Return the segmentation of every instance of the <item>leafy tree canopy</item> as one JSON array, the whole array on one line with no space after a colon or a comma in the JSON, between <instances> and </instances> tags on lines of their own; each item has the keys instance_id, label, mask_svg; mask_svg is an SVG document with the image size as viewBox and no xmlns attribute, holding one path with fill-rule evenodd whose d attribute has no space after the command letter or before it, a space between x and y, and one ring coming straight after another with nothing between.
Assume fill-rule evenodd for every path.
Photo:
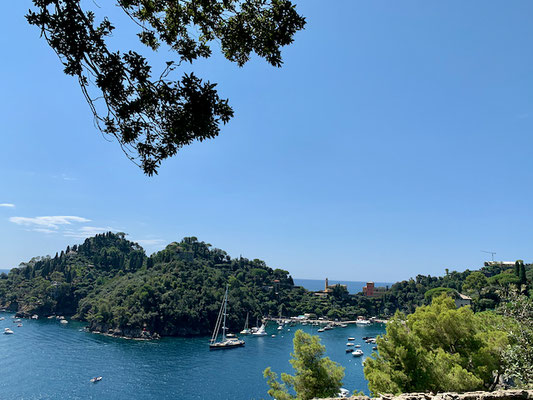
<instances>
[{"instance_id":1,"label":"leafy tree canopy","mask_svg":"<svg viewBox=\"0 0 533 400\"><path fill-rule=\"evenodd\" d=\"M493 382L493 372L501 373L503 368L502 353L508 343L507 334L497 329L503 319L492 312L486 312L474 314L470 307L455 308L454 300L444 294L433 299L432 305L418 307L414 314L406 316L398 312L387 325L387 335L378 338L379 353L364 361L364 373L369 382L369 388L374 394L383 393L421 392L464 391L488 388Z\"/></svg>"},{"instance_id":2,"label":"leafy tree canopy","mask_svg":"<svg viewBox=\"0 0 533 400\"><path fill-rule=\"evenodd\" d=\"M525 295L519 295L515 292L510 292L498 310L500 313L517 321L515 325L503 327L509 331L510 339L510 344L504 353L505 367L505 375L513 380L518 387L533 388L533 300Z\"/></svg>"},{"instance_id":3,"label":"leafy tree canopy","mask_svg":"<svg viewBox=\"0 0 533 400\"><path fill-rule=\"evenodd\" d=\"M34 8L26 16L29 23L38 27L42 36L59 57L67 75L75 76L94 115L97 126L103 133L115 137L128 158L138 164L148 176L155 173L163 160L176 154L180 148L197 140L201 141L218 136L221 123L227 123L233 115L233 110L225 99L219 97L215 84L203 81L192 73L186 74L179 80L171 79L172 71L182 63L210 57L212 43L217 41L225 58L242 66L248 61L253 52L275 67L282 65L281 48L293 42L294 34L305 27L305 18L297 13L290 0L116 0L115 2L139 27L138 40L155 52L163 43L177 54L177 60L169 60L161 73L156 74L146 58L133 50L117 51L110 48L107 41L116 26L106 17L97 23L94 11L83 9L81 0L33 0Z\"/></svg>"},{"instance_id":4,"label":"leafy tree canopy","mask_svg":"<svg viewBox=\"0 0 533 400\"><path fill-rule=\"evenodd\" d=\"M335 396L339 393L344 375L344 368L339 365L327 357L324 357L325 349L317 336L312 336L298 329L293 340L294 348L290 362L296 372L294 376L284 373L280 374L282 383L279 382L277 375L269 367L263 372L270 388L268 394L278 400L307 400L315 398L322 398ZM291 394L293 391L295 395Z\"/></svg>"}]
</instances>

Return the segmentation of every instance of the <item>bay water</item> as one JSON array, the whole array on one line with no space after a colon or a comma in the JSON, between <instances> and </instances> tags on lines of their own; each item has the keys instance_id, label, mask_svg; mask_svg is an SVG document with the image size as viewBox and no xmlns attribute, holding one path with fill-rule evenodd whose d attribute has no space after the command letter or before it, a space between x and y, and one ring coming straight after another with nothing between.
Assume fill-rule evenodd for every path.
<instances>
[{"instance_id":1,"label":"bay water","mask_svg":"<svg viewBox=\"0 0 533 400\"><path fill-rule=\"evenodd\" d=\"M179 399L242 400L270 398L267 393L268 388L262 374L263 370L269 366L277 373L285 372L294 373L289 363L294 333L297 329L320 336L329 357L346 368L343 386L351 391L361 390L368 394L367 384L363 374L362 361L372 353L372 345L364 342L361 337L381 335L386 330L382 324L363 326L350 325L346 328L338 328L320 333L312 326L286 326L279 332L275 323L267 325L268 336L260 337L244 336L246 347L228 350L208 351L208 337L180 338L165 338L155 341L139 341L108 337L83 331L84 323L74 321L61 325L57 319L22 320L23 327L17 327L10 313L0 313L6 319L0 322L0 331L7 327L14 331L13 335L0 334L0 398L32 400L51 399L69 400L78 399ZM361 344L364 356L357 359L345 351L349 336L354 336L356 344ZM90 378L102 376L102 381L96 384L90 383Z\"/></svg>"}]
</instances>

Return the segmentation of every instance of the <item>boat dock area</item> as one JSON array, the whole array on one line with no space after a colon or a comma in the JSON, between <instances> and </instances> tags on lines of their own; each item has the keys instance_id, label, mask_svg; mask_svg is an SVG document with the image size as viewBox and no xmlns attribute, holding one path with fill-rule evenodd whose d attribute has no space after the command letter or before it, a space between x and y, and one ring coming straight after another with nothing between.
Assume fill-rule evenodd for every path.
<instances>
[{"instance_id":1,"label":"boat dock area","mask_svg":"<svg viewBox=\"0 0 533 400\"><path fill-rule=\"evenodd\" d=\"M356 324L361 323L361 319L356 320L344 321L338 321L323 319L303 319L291 317L265 317L263 321L271 321L281 325L289 323L290 324L295 324L314 325L316 326L321 325L340 326L350 324ZM381 319L372 318L369 320L363 320L371 323L386 323L389 321Z\"/></svg>"}]
</instances>

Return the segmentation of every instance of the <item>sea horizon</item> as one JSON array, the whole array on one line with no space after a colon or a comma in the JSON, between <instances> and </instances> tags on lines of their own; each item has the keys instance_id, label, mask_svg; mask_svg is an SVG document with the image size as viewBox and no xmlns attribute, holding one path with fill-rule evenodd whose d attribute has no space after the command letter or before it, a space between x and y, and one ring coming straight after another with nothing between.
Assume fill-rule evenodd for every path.
<instances>
[{"instance_id":1,"label":"sea horizon","mask_svg":"<svg viewBox=\"0 0 533 400\"><path fill-rule=\"evenodd\" d=\"M297 286L301 286L310 291L317 291L325 289L325 280L293 278L294 284ZM347 289L350 294L354 294L362 292L363 287L370 281L359 281L337 280L332 280L328 279L328 284L331 285L339 284L347 286ZM376 287L390 287L395 283L387 282L374 282Z\"/></svg>"}]
</instances>

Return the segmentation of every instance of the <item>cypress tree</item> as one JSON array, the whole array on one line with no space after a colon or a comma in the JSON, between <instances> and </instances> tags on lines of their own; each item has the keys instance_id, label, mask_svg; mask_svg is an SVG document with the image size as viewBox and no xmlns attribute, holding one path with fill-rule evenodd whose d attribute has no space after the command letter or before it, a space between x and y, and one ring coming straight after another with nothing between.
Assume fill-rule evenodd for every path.
<instances>
[{"instance_id":1,"label":"cypress tree","mask_svg":"<svg viewBox=\"0 0 533 400\"><path fill-rule=\"evenodd\" d=\"M515 263L514 271L516 276L519 277L520 271L520 260L517 260Z\"/></svg>"},{"instance_id":2,"label":"cypress tree","mask_svg":"<svg viewBox=\"0 0 533 400\"><path fill-rule=\"evenodd\" d=\"M519 274L520 282L521 285L526 285L527 283L526 273L524 264L522 262L520 265L520 270Z\"/></svg>"}]
</instances>

